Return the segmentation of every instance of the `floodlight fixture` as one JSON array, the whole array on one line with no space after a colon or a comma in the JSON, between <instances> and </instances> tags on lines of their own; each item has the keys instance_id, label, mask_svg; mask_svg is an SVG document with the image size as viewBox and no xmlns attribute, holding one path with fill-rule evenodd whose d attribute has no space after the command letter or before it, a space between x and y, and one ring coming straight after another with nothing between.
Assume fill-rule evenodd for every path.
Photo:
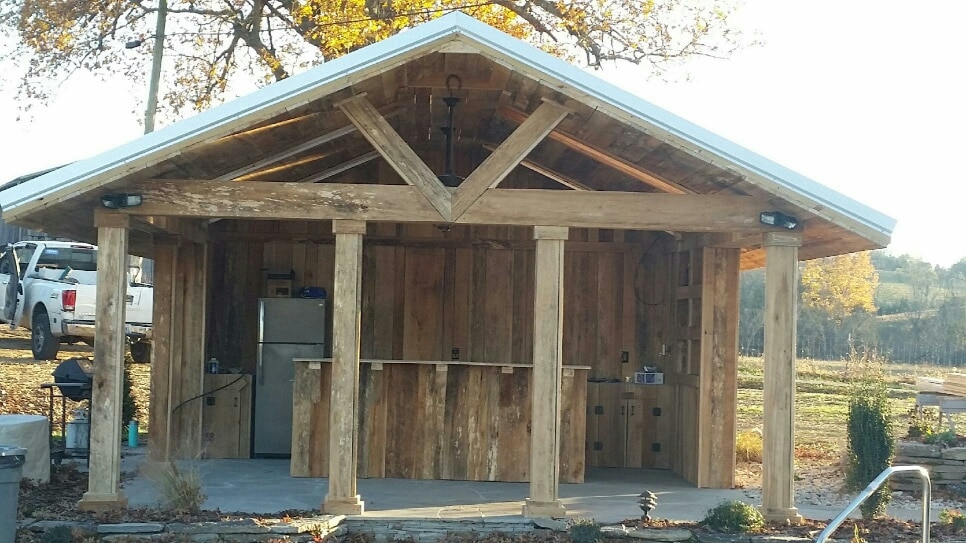
<instances>
[{"instance_id":1,"label":"floodlight fixture","mask_svg":"<svg viewBox=\"0 0 966 543\"><path fill-rule=\"evenodd\" d=\"M142 203L143 198L141 194L134 194L120 193L118 194L106 194L101 197L101 204L108 209L117 209L140 206Z\"/></svg>"},{"instance_id":2,"label":"floodlight fixture","mask_svg":"<svg viewBox=\"0 0 966 543\"><path fill-rule=\"evenodd\" d=\"M791 230L796 228L799 224L799 220L794 217L778 211L771 211L769 212L761 212L759 217L761 224L783 228Z\"/></svg>"}]
</instances>

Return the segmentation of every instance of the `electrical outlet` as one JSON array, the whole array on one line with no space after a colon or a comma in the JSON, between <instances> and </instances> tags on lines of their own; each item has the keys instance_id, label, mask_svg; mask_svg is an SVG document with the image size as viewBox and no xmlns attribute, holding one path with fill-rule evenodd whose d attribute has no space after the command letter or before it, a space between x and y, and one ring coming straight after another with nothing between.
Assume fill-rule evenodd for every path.
<instances>
[{"instance_id":1,"label":"electrical outlet","mask_svg":"<svg viewBox=\"0 0 966 543\"><path fill-rule=\"evenodd\" d=\"M451 350L451 359L454 360L459 360L460 358L460 348L454 346Z\"/></svg>"},{"instance_id":2,"label":"electrical outlet","mask_svg":"<svg viewBox=\"0 0 966 543\"><path fill-rule=\"evenodd\" d=\"M626 364L629 363L629 352L627 351L621 351L620 358L622 364Z\"/></svg>"}]
</instances>

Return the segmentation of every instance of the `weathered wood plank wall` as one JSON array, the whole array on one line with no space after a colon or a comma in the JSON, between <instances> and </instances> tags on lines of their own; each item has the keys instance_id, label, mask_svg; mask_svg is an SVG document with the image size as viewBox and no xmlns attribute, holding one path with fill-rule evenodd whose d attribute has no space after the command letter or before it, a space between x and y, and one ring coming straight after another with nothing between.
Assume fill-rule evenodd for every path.
<instances>
[{"instance_id":1,"label":"weathered wood plank wall","mask_svg":"<svg viewBox=\"0 0 966 543\"><path fill-rule=\"evenodd\" d=\"M361 354L362 358L483 361L497 363L528 363L532 356L533 284L533 244L527 229L502 227L456 227L447 234L430 225L377 224L364 239ZM587 238L614 240L613 232L576 230L565 250L564 365L591 365L591 379L625 379L641 368L645 348L653 350L647 326L639 323L652 312L636 286L650 281L649 263L641 258L644 247L641 242L587 242ZM303 223L297 228L283 224L284 231L266 232L249 231L224 234L225 240L214 244L215 277L226 276L213 285L212 303L209 343L211 356L218 357L223 366L255 371L256 311L264 270L294 270L296 287L321 286L331 293L333 246L323 224ZM266 228L267 224L247 223L246 229ZM627 351L627 362L622 364L622 351Z\"/></svg>"},{"instance_id":2,"label":"weathered wood plank wall","mask_svg":"<svg viewBox=\"0 0 966 543\"><path fill-rule=\"evenodd\" d=\"M662 412L642 427L631 426L633 450L595 452L588 432L586 465L636 465L669 469L698 484L701 409L702 327L708 324L702 317L703 246L658 233L573 229L565 250L564 364L590 366L589 379L626 381L645 364L664 370L667 384L634 400L635 409ZM529 363L532 355L533 284L533 242L528 228L455 226L447 232L432 225L372 223L364 239L361 353L367 359L456 360L502 364ZM225 280L213 284L212 296L227 302L212 304L209 332L210 355L218 356L223 365L251 373L255 366L256 299L262 294L264 270L295 270L296 286L321 286L331 292L333 239L327 222L238 221L215 233L213 266L226 270ZM438 435L454 448L438 467L446 478L518 477L515 463L498 464L499 474L465 473L464 469L485 470L488 451L470 448L465 434L452 435L444 424ZM365 424L406 429L413 421L390 418L416 416L411 410L384 408L383 381L391 378L393 369L363 377L374 381L361 398ZM376 476L382 469L406 472L401 466L423 465L422 460L369 454L360 471ZM443 388L438 375L425 368L416 381L393 384L409 388L413 398L430 398ZM447 403L468 394L466 401L478 401L480 397L524 393L446 386ZM583 418L592 432L615 433L622 421L595 420L593 391ZM447 422L476 435L496 435L485 416ZM381 440L397 439L388 431L359 446L392 454L409 454L385 445ZM442 402L434 398L418 416L438 421ZM466 380L483 383L482 368L464 368ZM443 442L419 453L435 457ZM622 401L602 394L599 402ZM316 435L326 423L317 420Z\"/></svg>"},{"instance_id":3,"label":"weathered wood plank wall","mask_svg":"<svg viewBox=\"0 0 966 543\"><path fill-rule=\"evenodd\" d=\"M529 477L531 368L452 364L363 363L361 371L360 406L359 477L503 481L527 481ZM300 429L293 437L291 475L298 477L326 477L328 469L328 419L331 364L298 363L296 367L293 427ZM560 478L561 482L582 482L584 477L585 403L587 392L587 369L566 369L562 382L563 413Z\"/></svg>"}]
</instances>

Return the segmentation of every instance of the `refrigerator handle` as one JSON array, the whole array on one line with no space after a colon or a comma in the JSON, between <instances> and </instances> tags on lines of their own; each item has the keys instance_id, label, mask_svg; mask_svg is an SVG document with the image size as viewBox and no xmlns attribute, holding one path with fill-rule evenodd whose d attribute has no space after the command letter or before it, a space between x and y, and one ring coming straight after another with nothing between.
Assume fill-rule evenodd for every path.
<instances>
[{"instance_id":1,"label":"refrigerator handle","mask_svg":"<svg viewBox=\"0 0 966 543\"><path fill-rule=\"evenodd\" d=\"M263 370L263 345L259 342L257 349L257 367L256 372L258 379L258 385L263 386L265 383L265 378Z\"/></svg>"}]
</instances>

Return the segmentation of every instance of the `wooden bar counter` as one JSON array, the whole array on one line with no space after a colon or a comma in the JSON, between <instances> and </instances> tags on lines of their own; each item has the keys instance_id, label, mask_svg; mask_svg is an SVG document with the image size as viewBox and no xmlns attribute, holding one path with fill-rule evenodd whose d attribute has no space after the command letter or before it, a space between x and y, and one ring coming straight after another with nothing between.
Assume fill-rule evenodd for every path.
<instances>
[{"instance_id":1,"label":"wooden bar counter","mask_svg":"<svg viewBox=\"0 0 966 543\"><path fill-rule=\"evenodd\" d=\"M366 478L398 478L526 482L529 476L530 426L532 369L531 365L452 361L363 360L361 367L358 476ZM291 471L292 477L326 477L328 466L328 431L331 360L296 360L293 402L293 425ZM564 366L562 382L562 414L560 482L583 483L585 468L586 405L588 366Z\"/></svg>"}]
</instances>

